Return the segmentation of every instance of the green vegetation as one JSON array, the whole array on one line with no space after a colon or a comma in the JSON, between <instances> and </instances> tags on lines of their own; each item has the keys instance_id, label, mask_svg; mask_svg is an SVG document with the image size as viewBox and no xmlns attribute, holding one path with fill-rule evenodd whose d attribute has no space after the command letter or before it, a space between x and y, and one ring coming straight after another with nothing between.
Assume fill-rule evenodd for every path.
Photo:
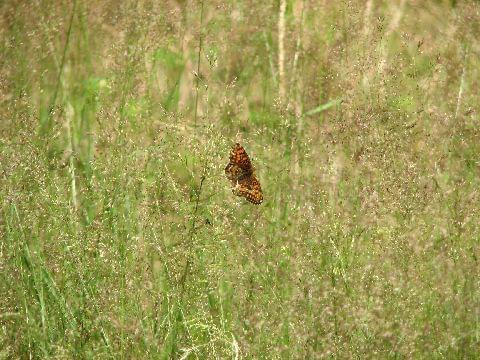
<instances>
[{"instance_id":1,"label":"green vegetation","mask_svg":"<svg viewBox=\"0 0 480 360\"><path fill-rule=\"evenodd\" d=\"M279 0L274 2L234 1L15 1L0 1L0 359L19 358L203 359L432 358L476 358L480 347L480 105L480 3L475 1L348 1ZM264 191L265 202L257 207L232 194L224 172L231 146L239 140L251 156Z\"/></svg>"}]
</instances>

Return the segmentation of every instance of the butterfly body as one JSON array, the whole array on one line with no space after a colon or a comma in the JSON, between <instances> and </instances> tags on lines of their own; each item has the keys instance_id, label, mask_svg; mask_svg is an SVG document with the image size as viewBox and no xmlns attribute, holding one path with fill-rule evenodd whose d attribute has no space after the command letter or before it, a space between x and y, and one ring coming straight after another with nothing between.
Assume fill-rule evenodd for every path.
<instances>
[{"instance_id":1,"label":"butterfly body","mask_svg":"<svg viewBox=\"0 0 480 360\"><path fill-rule=\"evenodd\" d=\"M245 197L250 202L254 204L260 204L263 200L263 195L260 184L254 174L254 169L248 156L244 148L240 144L236 143L233 147L230 153L230 160L225 169L226 176L232 182L232 190L235 195Z\"/></svg>"}]
</instances>

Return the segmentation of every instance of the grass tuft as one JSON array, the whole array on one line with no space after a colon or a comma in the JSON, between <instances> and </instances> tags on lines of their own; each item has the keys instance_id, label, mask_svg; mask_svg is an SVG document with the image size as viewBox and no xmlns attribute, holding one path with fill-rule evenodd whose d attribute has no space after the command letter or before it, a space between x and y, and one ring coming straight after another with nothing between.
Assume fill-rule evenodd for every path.
<instances>
[{"instance_id":1,"label":"grass tuft","mask_svg":"<svg viewBox=\"0 0 480 360\"><path fill-rule=\"evenodd\" d=\"M327 2L283 0L277 3L165 2L88 3L55 1L26 4L3 2L0 6L0 241L0 358L299 358L476 358L480 344L480 251L478 78L479 72L480 5L476 2ZM233 195L224 173L230 147L240 141L251 157L264 193L264 202L257 207Z\"/></svg>"}]
</instances>

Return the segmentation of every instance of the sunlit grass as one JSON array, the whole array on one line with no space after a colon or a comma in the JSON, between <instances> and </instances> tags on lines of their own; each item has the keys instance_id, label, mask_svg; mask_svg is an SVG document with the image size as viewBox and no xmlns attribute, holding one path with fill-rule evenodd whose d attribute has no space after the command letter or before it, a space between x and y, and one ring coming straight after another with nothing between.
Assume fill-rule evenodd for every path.
<instances>
[{"instance_id":1,"label":"sunlit grass","mask_svg":"<svg viewBox=\"0 0 480 360\"><path fill-rule=\"evenodd\" d=\"M14 358L431 358L475 358L480 345L479 220L479 134L477 81L479 73L479 5L475 3L348 2L208 3L173 2L89 3L78 0L74 3L53 1L26 5L3 2L0 21L0 200L0 358ZM265 202L257 207L232 194L224 170L232 143L240 141L254 161L264 194Z\"/></svg>"}]
</instances>

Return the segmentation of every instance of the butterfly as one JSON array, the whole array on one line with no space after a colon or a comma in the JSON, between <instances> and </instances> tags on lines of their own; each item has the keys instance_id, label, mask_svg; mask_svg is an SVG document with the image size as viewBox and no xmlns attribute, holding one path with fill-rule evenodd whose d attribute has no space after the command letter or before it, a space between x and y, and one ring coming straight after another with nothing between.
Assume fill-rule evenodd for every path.
<instances>
[{"instance_id":1,"label":"butterfly","mask_svg":"<svg viewBox=\"0 0 480 360\"><path fill-rule=\"evenodd\" d=\"M237 142L232 148L230 155L229 162L225 169L226 176L232 182L232 192L236 195L245 197L250 202L254 204L260 204L263 200L263 195L260 183L254 175L254 169L248 156L244 148Z\"/></svg>"}]
</instances>

